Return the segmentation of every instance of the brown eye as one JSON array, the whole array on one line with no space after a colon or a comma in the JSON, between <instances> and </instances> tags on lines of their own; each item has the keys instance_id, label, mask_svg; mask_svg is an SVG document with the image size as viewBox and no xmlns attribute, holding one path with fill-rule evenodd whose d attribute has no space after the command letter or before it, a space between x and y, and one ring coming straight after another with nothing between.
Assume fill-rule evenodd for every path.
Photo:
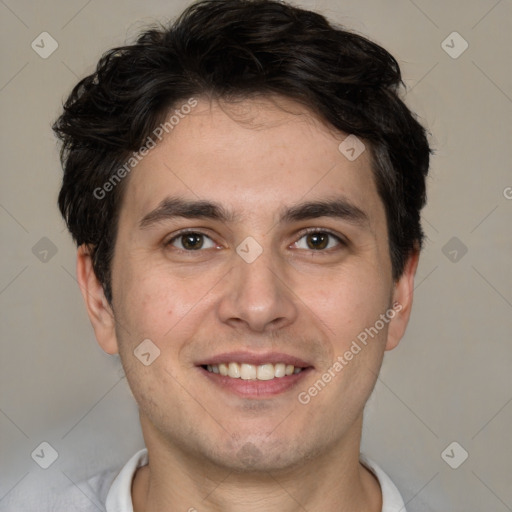
<instances>
[{"instance_id":1,"label":"brown eye","mask_svg":"<svg viewBox=\"0 0 512 512\"><path fill-rule=\"evenodd\" d=\"M172 246L178 249L186 251L196 251L202 249L206 249L215 247L214 242L207 236L201 233L195 232L189 232L187 233L183 233L171 239L167 244Z\"/></svg>"},{"instance_id":2,"label":"brown eye","mask_svg":"<svg viewBox=\"0 0 512 512\"><path fill-rule=\"evenodd\" d=\"M181 236L181 242L183 247L188 250L188 249L195 250L200 249L203 245L204 241L203 240L202 235L194 234L187 234Z\"/></svg>"},{"instance_id":3,"label":"brown eye","mask_svg":"<svg viewBox=\"0 0 512 512\"><path fill-rule=\"evenodd\" d=\"M322 251L344 245L344 241L335 235L326 231L313 231L302 236L295 244L296 248L317 251Z\"/></svg>"},{"instance_id":4,"label":"brown eye","mask_svg":"<svg viewBox=\"0 0 512 512\"><path fill-rule=\"evenodd\" d=\"M325 233L313 233L306 236L307 244L310 249L316 250L325 249L328 245L329 239L329 235Z\"/></svg>"}]
</instances>

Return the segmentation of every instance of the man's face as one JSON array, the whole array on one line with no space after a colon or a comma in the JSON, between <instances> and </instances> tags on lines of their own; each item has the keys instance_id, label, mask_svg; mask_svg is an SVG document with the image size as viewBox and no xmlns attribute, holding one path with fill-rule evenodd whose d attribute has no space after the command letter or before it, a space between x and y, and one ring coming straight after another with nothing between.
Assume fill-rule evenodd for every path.
<instances>
[{"instance_id":1,"label":"man's face","mask_svg":"<svg viewBox=\"0 0 512 512\"><path fill-rule=\"evenodd\" d=\"M146 442L164 443L175 452L230 468L267 470L292 467L306 458L342 449L342 444L358 439L362 409L373 388L394 319L386 322L361 350L336 371L331 368L365 329L373 327L397 297L391 269L384 206L377 193L370 166L369 150L351 162L337 147L346 136L329 130L296 103L280 99L288 113L268 100L246 100L233 106L202 100L135 168L128 180L121 210L112 271L113 305L116 321L116 341L131 389L139 405ZM133 353L146 338L159 348L160 355L147 367ZM330 369L331 380L315 394L307 392ZM290 364L301 372L280 376ZM244 378L235 378L238 370Z\"/></svg>"}]
</instances>

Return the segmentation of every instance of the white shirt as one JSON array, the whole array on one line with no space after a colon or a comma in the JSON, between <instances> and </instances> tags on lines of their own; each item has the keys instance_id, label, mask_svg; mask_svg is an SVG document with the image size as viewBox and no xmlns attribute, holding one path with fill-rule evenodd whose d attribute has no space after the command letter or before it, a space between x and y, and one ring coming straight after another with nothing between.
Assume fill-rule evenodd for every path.
<instances>
[{"instance_id":1,"label":"white shirt","mask_svg":"<svg viewBox=\"0 0 512 512\"><path fill-rule=\"evenodd\" d=\"M0 501L0 512L7 512L100 512L133 512L131 493L132 482L137 469L149 463L147 449L142 449L133 456L120 471L107 471L99 474L86 481L76 485L69 486L67 492L61 493L56 498L54 489L47 489L46 493L41 489L36 496L29 496L23 492L14 494ZM391 480L377 464L361 454L359 459L378 479L382 492L382 512L406 512L403 500L399 492Z\"/></svg>"}]
</instances>

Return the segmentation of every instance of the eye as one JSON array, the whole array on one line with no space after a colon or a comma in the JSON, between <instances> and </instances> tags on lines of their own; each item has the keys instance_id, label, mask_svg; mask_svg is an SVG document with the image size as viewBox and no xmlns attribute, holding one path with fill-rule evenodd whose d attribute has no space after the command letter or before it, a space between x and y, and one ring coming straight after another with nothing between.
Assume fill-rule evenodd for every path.
<instances>
[{"instance_id":1,"label":"eye","mask_svg":"<svg viewBox=\"0 0 512 512\"><path fill-rule=\"evenodd\" d=\"M345 245L344 241L339 237L327 231L318 231L312 231L305 234L294 244L296 248L317 251L322 251L336 247Z\"/></svg>"},{"instance_id":2,"label":"eye","mask_svg":"<svg viewBox=\"0 0 512 512\"><path fill-rule=\"evenodd\" d=\"M204 234L199 232L186 232L175 236L168 241L165 245L168 246L172 246L180 250L187 251L196 251L202 249L208 249L216 247L216 245L211 238Z\"/></svg>"}]
</instances>

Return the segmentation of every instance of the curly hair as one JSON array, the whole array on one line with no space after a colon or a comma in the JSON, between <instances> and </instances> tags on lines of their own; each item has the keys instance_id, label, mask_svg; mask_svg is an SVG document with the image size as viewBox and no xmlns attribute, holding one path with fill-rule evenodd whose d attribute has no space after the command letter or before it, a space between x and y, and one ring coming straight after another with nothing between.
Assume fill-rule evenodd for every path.
<instances>
[{"instance_id":1,"label":"curly hair","mask_svg":"<svg viewBox=\"0 0 512 512\"><path fill-rule=\"evenodd\" d=\"M360 137L369 148L376 187L385 207L391 260L394 280L400 276L411 251L421 248L423 236L419 214L426 201L426 180L431 152L425 130L400 97L403 86L399 65L393 56L377 44L330 22L322 15L275 0L203 0L189 6L170 26L152 27L141 33L135 43L109 50L101 58L94 73L82 79L71 92L53 129L62 142L61 157L64 174L58 201L60 210L77 245L86 244L91 247L94 269L108 300L112 301L111 266L124 187L123 181L100 199L95 193L143 143L173 107L191 97L206 97L230 101L258 95L280 95L301 103L334 129Z\"/></svg>"}]
</instances>

